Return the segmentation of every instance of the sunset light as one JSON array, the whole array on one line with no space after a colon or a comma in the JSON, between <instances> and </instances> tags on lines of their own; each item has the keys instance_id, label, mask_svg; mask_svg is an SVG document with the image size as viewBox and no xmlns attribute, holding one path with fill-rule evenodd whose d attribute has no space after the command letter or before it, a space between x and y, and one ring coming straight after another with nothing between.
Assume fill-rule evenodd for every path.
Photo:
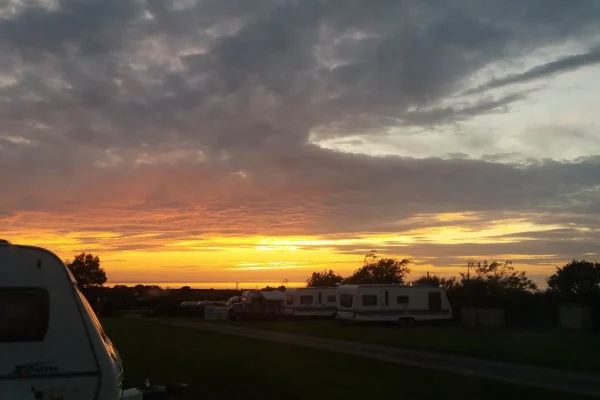
<instances>
[{"instance_id":1,"label":"sunset light","mask_svg":"<svg viewBox=\"0 0 600 400\"><path fill-rule=\"evenodd\" d=\"M448 277L464 270L466 259L509 258L542 285L554 266L578 257L598 258L600 178L598 26L593 5L578 7L581 22L573 23L570 5L554 5L557 13L545 20L547 8L495 5L466 7L463 22L453 21L455 7L407 4L362 6L312 6L303 2L275 3L256 9L233 2L174 2L159 9L147 2L122 1L78 7L75 2L12 2L0 7L0 42L4 63L0 68L0 188L0 237L18 243L47 247L66 260L83 251L99 255L109 282L203 282L234 286L236 282L305 282L312 272L330 269L344 275L362 266L364 255L373 249L382 257L411 258L411 278L426 272ZM48 28L67 25L48 36L37 31L37 22Z\"/></svg>"}]
</instances>

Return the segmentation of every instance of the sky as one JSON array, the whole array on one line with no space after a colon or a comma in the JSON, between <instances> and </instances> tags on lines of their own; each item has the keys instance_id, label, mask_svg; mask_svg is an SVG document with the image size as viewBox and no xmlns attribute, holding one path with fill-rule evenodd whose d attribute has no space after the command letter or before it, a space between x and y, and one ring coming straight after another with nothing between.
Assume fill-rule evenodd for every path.
<instances>
[{"instance_id":1,"label":"sky","mask_svg":"<svg viewBox=\"0 0 600 400\"><path fill-rule=\"evenodd\" d=\"M509 259L541 284L556 267L573 258L599 259L600 209L600 2L593 0L469 0L448 2L407 0L343 1L165 0L7 0L0 5L0 238L49 248L65 259L83 251L98 254L111 282L303 282L312 272L331 268L345 276L362 265L364 255L372 249L384 256L412 258L412 279L428 271L445 277L464 271L467 259Z\"/></svg>"}]
</instances>

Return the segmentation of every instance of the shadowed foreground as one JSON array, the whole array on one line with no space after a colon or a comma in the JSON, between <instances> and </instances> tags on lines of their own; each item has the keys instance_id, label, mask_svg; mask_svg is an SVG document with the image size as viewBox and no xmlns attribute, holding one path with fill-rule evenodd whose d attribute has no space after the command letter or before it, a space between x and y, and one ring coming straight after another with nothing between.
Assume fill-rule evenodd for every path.
<instances>
[{"instance_id":1,"label":"shadowed foreground","mask_svg":"<svg viewBox=\"0 0 600 400\"><path fill-rule=\"evenodd\" d=\"M582 399L586 397L495 382L483 379L466 377L353 356L319 350L201 331L191 328L171 326L149 321L134 319L103 319L102 324L120 352L124 362L126 379L141 378L150 366L155 366L153 375L161 380L184 381L192 385L190 398L230 399L239 396L260 397L264 399L294 399L317 398L340 399L389 399L391 395L411 399L436 398L460 393L461 399L500 399L513 398Z\"/></svg>"}]
</instances>

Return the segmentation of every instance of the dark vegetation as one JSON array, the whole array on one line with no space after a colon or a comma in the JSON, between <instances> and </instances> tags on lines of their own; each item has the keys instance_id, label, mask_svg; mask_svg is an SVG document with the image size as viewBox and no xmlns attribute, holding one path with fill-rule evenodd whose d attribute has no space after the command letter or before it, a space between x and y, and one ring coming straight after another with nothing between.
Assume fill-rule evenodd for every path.
<instances>
[{"instance_id":1,"label":"dark vegetation","mask_svg":"<svg viewBox=\"0 0 600 400\"><path fill-rule=\"evenodd\" d=\"M98 313L102 316L119 316L127 310L142 313L148 316L181 317L185 316L204 317L204 307L181 307L181 303L185 301L198 301L202 300L213 301L227 301L230 297L241 295L241 290L194 289L187 287L176 289L164 289L158 286L139 285L131 286L118 285L112 288L98 287L89 288L83 291L85 295Z\"/></svg>"},{"instance_id":2,"label":"dark vegetation","mask_svg":"<svg viewBox=\"0 0 600 400\"><path fill-rule=\"evenodd\" d=\"M208 399L257 398L258 389L261 399L299 399L316 398L339 399L387 399L398 397L409 399L438 399L448 397L448 393L460 393L460 399L542 398L549 400L586 398L569 394L500 383L483 379L466 377L408 366L399 365L347 355L330 353L325 351L218 334L181 327L176 327L139 319L102 319L103 326L120 352L124 365L125 380L136 382L149 375L151 382L183 381L190 384L189 399Z\"/></svg>"},{"instance_id":3,"label":"dark vegetation","mask_svg":"<svg viewBox=\"0 0 600 400\"><path fill-rule=\"evenodd\" d=\"M105 272L100 266L100 257L89 254L82 253L75 256L73 260L68 260L64 262L75 278L79 286L83 289L98 286L102 286L107 280Z\"/></svg>"},{"instance_id":4,"label":"dark vegetation","mask_svg":"<svg viewBox=\"0 0 600 400\"><path fill-rule=\"evenodd\" d=\"M506 310L506 322L508 326L536 328L554 327L558 325L558 306L567 303L575 303L592 306L594 329L600 330L600 264L583 260L574 260L561 267L557 267L556 273L548 278L548 290L539 290L536 284L528 278L524 271L517 271L510 262L468 260L467 272L455 277L444 278L428 275L420 277L410 283L443 287L446 292L453 309L454 318L460 319L460 312L463 307L492 308L501 308ZM386 283L404 283L409 270L410 259L378 258L372 250L365 258L364 265L350 276L345 278L331 270L313 273L307 281L307 286L333 286L338 283L357 284Z\"/></svg>"},{"instance_id":5,"label":"dark vegetation","mask_svg":"<svg viewBox=\"0 0 600 400\"><path fill-rule=\"evenodd\" d=\"M540 291L524 272L515 270L510 261L503 262L470 260L467 264L467 273L462 273L457 277L443 278L428 275L418 278L409 284L423 284L443 287L446 291L454 312L455 318L459 319L462 307L503 308L506 312L506 325L517 327L542 328L558 326L558 306L569 302L592 306L594 329L600 331L600 263L583 260L574 260L557 269L548 279L548 289ZM131 287L118 285L112 288L102 287L106 280L106 275L101 267L99 258L90 254L81 254L66 262L89 301L101 315L116 315L125 310L136 310L152 316L203 316L203 307L180 307L183 301L226 301L231 297L240 295L242 290L193 289L187 286L177 289L168 289L155 286L138 285ZM373 250L365 256L363 266L346 278L330 270L312 273L307 282L307 286L334 286L341 283L356 284L391 283L405 283L406 276L409 272L410 259L379 258ZM266 290L285 290L285 286L262 288Z\"/></svg>"},{"instance_id":6,"label":"dark vegetation","mask_svg":"<svg viewBox=\"0 0 600 400\"><path fill-rule=\"evenodd\" d=\"M313 272L307 281L307 287L332 287L338 284L400 284L404 283L404 279L411 270L407 267L411 261L410 259L381 258L377 257L374 250L365 256L363 266L355 270L353 274L345 278L331 270L326 270L322 272Z\"/></svg>"}]
</instances>

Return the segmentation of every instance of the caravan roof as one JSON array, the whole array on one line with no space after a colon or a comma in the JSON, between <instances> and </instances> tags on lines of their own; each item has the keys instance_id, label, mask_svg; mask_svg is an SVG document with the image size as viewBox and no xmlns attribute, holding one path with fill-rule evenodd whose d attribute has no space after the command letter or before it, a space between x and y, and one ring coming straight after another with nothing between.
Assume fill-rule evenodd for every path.
<instances>
[{"instance_id":1,"label":"caravan roof","mask_svg":"<svg viewBox=\"0 0 600 400\"><path fill-rule=\"evenodd\" d=\"M359 288L401 288L410 287L403 284L363 284L359 285L340 285L336 288L342 292L351 292L355 291Z\"/></svg>"}]
</instances>

